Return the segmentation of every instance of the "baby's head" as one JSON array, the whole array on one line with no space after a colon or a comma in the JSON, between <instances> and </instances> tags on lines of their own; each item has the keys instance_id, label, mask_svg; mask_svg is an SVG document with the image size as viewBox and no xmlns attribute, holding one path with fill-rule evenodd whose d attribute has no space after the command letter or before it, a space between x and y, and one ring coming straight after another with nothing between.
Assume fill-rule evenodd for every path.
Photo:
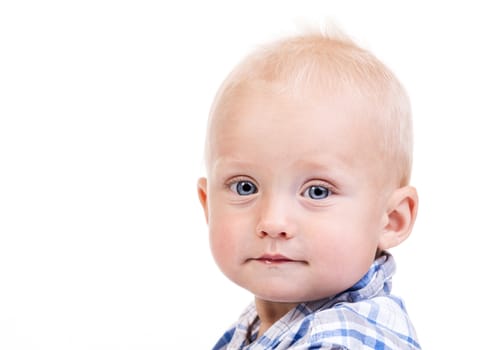
<instances>
[{"instance_id":1,"label":"baby's head","mask_svg":"<svg viewBox=\"0 0 477 350\"><path fill-rule=\"evenodd\" d=\"M281 302L298 302L324 298L349 288L365 274L377 254L398 244L409 235L416 215L418 195L409 184L412 158L412 137L409 101L398 80L379 60L347 39L312 34L287 39L268 45L246 57L227 78L218 92L210 113L205 154L208 178L199 179L199 195L209 226L212 252L220 268L231 280L253 292L260 299Z\"/></svg>"}]
</instances>

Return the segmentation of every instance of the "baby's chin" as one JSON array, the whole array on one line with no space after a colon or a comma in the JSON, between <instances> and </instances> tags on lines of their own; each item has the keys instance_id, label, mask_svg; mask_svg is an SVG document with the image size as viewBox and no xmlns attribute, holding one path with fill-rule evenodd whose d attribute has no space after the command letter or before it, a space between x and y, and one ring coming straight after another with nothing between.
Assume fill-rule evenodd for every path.
<instances>
[{"instance_id":1,"label":"baby's chin","mask_svg":"<svg viewBox=\"0 0 477 350\"><path fill-rule=\"evenodd\" d=\"M260 276L258 279L256 275L251 278L250 275L242 276L235 275L236 278L230 278L234 283L247 290L255 296L255 298L266 301L280 303L295 303L295 304L329 298L347 289L348 285L345 283L339 283L335 280L331 281L322 281L322 283L310 283L310 275L302 276L298 273L294 273L293 277L279 274L272 277Z\"/></svg>"}]
</instances>

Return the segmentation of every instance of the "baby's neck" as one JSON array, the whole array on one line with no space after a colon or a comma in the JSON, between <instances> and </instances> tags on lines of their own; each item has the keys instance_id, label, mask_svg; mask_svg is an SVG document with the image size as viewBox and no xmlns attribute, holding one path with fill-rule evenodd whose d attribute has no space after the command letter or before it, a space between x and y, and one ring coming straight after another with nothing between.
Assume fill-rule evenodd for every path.
<instances>
[{"instance_id":1,"label":"baby's neck","mask_svg":"<svg viewBox=\"0 0 477 350\"><path fill-rule=\"evenodd\" d=\"M255 298L255 303L258 316L260 323L259 328L258 337L262 336L272 325L280 319L291 310L296 307L299 303L285 303L273 302L257 298L259 297Z\"/></svg>"}]
</instances>

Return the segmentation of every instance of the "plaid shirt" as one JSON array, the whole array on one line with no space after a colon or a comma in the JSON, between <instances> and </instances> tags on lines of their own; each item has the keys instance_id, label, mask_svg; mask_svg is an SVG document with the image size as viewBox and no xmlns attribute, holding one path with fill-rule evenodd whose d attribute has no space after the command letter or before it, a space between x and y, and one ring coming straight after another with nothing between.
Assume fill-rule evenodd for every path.
<instances>
[{"instance_id":1,"label":"plaid shirt","mask_svg":"<svg viewBox=\"0 0 477 350\"><path fill-rule=\"evenodd\" d=\"M391 286L391 278L395 271L395 265L394 260L390 254L385 254L375 261L365 276L351 288L342 293L328 299L311 302L302 303L285 315L257 339L259 324L257 313L254 304L250 305L241 316L237 323L225 333L212 350L226 350L245 349L249 350L270 349L293 349L298 350L311 349L334 350L346 349L350 350L367 349L397 350L420 349L416 334L401 300L390 294Z\"/></svg>"}]
</instances>

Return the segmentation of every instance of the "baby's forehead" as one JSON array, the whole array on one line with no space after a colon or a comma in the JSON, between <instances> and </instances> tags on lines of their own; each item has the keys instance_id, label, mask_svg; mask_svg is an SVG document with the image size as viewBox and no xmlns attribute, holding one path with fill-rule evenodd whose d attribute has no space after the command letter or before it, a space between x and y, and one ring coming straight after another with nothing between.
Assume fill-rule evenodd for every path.
<instances>
[{"instance_id":1,"label":"baby's forehead","mask_svg":"<svg viewBox=\"0 0 477 350\"><path fill-rule=\"evenodd\" d=\"M312 99L297 98L284 93L277 93L276 89L264 90L265 85L259 84L251 88L243 89L231 98L227 108L218 111L209 133L208 156L212 166L220 159L237 159L261 166L282 164L285 157L285 164L298 160L317 165L340 163L368 169L373 175L384 176L382 171L372 171L382 158L376 145L380 138L378 133L374 132L372 122L367 119L368 114L361 111L349 101L354 95L323 97L319 102ZM364 114L366 118L360 118Z\"/></svg>"},{"instance_id":2,"label":"baby's forehead","mask_svg":"<svg viewBox=\"0 0 477 350\"><path fill-rule=\"evenodd\" d=\"M327 107L332 119L334 105L341 110L346 108L350 123L354 123L357 117L362 124L378 114L379 108L374 99L361 93L355 86L332 86L318 82L308 82L299 86L286 81L249 80L227 86L217 98L211 111L209 128L218 125L225 127L238 118L245 118L246 114L240 112L251 105L263 105L264 108L271 104L281 105L285 109L290 107L290 122L299 117L293 110L296 106L310 110L319 110ZM256 117L260 117L259 113Z\"/></svg>"},{"instance_id":3,"label":"baby's forehead","mask_svg":"<svg viewBox=\"0 0 477 350\"><path fill-rule=\"evenodd\" d=\"M283 141L301 141L294 134L303 135L314 134L327 130L325 136L332 141L333 137L344 137L354 134L359 129L362 134L365 129L368 138L374 136L377 124L374 119L378 114L370 103L350 89L338 91L332 91L315 86L309 94L296 94L283 84L258 81L253 81L236 87L224 93L211 117L209 128L209 137L215 141L222 140L227 137L234 137L242 133L255 133L257 129L264 130L264 139L270 133L277 133L283 136Z\"/></svg>"}]
</instances>

